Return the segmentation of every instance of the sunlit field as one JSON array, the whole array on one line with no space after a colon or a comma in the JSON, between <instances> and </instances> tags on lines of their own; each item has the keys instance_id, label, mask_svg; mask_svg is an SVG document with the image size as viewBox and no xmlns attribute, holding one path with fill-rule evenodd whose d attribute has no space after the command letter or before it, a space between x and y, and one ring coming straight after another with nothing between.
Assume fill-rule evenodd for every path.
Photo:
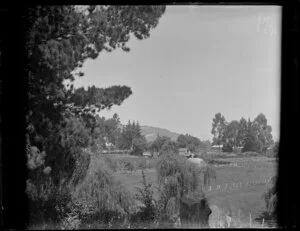
<instances>
[{"instance_id":1,"label":"sunlit field","mask_svg":"<svg viewBox=\"0 0 300 231\"><path fill-rule=\"evenodd\" d=\"M231 164L221 165L214 165L217 175L216 181L212 181L209 187L203 188L211 205L215 205L227 212L230 210L233 218L233 225L240 227L250 227L250 216L252 221L252 227L259 226L254 220L259 214L265 210L265 203L262 195L268 188L270 181L269 181L276 173L276 163L274 158L260 157L234 157L230 158L217 158L216 160L229 162ZM142 187L142 169L132 170L134 171L122 170L115 171L115 176L123 181L129 191L133 194L137 194L137 188ZM145 168L143 171L145 172L147 181L152 184L154 191L154 197L157 198L157 177L155 168ZM120 159L134 162L138 160L137 158L127 157L119 157ZM150 163L155 163L155 159L145 159ZM138 158L141 161L143 157Z\"/></svg>"}]
</instances>

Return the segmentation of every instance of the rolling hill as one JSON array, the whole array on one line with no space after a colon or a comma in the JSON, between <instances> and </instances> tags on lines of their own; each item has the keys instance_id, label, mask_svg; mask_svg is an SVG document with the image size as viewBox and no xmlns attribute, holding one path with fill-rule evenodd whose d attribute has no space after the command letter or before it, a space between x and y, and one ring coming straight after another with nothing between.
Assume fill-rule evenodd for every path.
<instances>
[{"instance_id":1,"label":"rolling hill","mask_svg":"<svg viewBox=\"0 0 300 231\"><path fill-rule=\"evenodd\" d=\"M178 133L172 132L166 129L155 127L141 125L140 127L141 127L142 134L145 135L146 140L149 142L154 141L159 133L160 136L166 136L172 138L170 139L175 141L180 134Z\"/></svg>"}]
</instances>

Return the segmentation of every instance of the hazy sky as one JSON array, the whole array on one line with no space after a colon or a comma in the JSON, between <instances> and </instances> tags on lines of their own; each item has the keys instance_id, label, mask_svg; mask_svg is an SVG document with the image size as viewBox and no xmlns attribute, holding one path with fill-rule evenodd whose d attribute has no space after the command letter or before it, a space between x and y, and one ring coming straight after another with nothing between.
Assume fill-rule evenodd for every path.
<instances>
[{"instance_id":1,"label":"hazy sky","mask_svg":"<svg viewBox=\"0 0 300 231\"><path fill-rule=\"evenodd\" d=\"M113 106L111 110L100 113L109 117L116 113L120 116L121 122L125 124L129 120L138 120L141 125L156 126L180 133L187 133L198 137L202 140L211 138L212 119L216 113L221 112L227 121L238 120L242 117L253 119L260 113L264 113L273 129L272 135L275 139L279 137L280 72L281 22L281 6L168 6L157 27L151 31L150 39L139 41L132 37L129 43L131 50L128 54L119 49L110 53L102 52L96 60L87 60L83 68L85 76L75 81L75 87L94 85L98 87L107 87L113 85L126 85L132 88L133 94L120 106Z\"/></svg>"}]
</instances>

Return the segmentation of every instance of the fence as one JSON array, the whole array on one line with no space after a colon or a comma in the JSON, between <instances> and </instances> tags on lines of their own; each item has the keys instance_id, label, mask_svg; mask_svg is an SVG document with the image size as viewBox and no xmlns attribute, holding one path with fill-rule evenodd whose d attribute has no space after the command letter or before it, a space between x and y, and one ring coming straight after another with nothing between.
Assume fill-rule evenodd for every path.
<instances>
[{"instance_id":1,"label":"fence","mask_svg":"<svg viewBox=\"0 0 300 231\"><path fill-rule=\"evenodd\" d=\"M240 189L240 188L251 187L257 185L262 185L270 183L271 179L272 178L267 178L269 179L258 180L254 180L243 182L233 182L221 184L213 185L215 186L210 185L205 187L206 186L202 186L202 190L207 192L223 190L228 190L228 191Z\"/></svg>"},{"instance_id":2,"label":"fence","mask_svg":"<svg viewBox=\"0 0 300 231\"><path fill-rule=\"evenodd\" d=\"M129 150L121 150L116 149L112 150L102 150L102 153L105 154L127 154L131 151Z\"/></svg>"},{"instance_id":3,"label":"fence","mask_svg":"<svg viewBox=\"0 0 300 231\"><path fill-rule=\"evenodd\" d=\"M216 168L231 167L241 168L245 168L249 169L249 168L253 169L254 168L264 168L267 166L263 164L257 164L246 162L248 163L239 162L239 163L237 162L233 162L229 164L216 164L212 165Z\"/></svg>"}]
</instances>

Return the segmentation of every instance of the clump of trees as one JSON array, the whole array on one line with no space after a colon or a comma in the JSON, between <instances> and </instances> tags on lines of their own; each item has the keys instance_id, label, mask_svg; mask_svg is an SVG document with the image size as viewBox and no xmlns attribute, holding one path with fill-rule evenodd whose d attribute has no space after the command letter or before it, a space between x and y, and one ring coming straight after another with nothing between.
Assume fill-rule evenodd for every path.
<instances>
[{"instance_id":1,"label":"clump of trees","mask_svg":"<svg viewBox=\"0 0 300 231\"><path fill-rule=\"evenodd\" d=\"M48 221L58 222L62 221L69 204L74 204L72 197L72 190L85 179L90 161L90 153L82 150L91 148L99 142L103 144L103 139L105 132L111 142L116 142L115 130L115 121L106 121L103 127L103 120L96 113L102 110L110 108L114 105L119 105L132 94L130 87L124 86L114 86L106 88L91 86L86 89L82 88L76 89L73 84L76 76L83 76L81 68L87 59L95 59L103 51L111 52L118 47L126 52L131 49L126 45L132 35L140 40L148 38L151 30L157 26L160 18L165 13L165 6L95 6L77 7L71 6L35 6L28 8L23 8L23 23L26 30L25 36L27 72L26 78L28 89L26 115L27 151L29 174L26 191L28 195L30 212L30 223ZM105 174L99 174L97 178L101 181ZM109 188L111 184L107 184Z\"/></svg>"},{"instance_id":2,"label":"clump of trees","mask_svg":"<svg viewBox=\"0 0 300 231\"><path fill-rule=\"evenodd\" d=\"M199 197L204 197L204 194L202 190L202 186L207 186L212 179L216 180L216 175L215 170L208 165L205 167L200 168L187 161L185 157L174 154L166 153L160 156L157 162L156 166L160 192L158 202L159 207L158 209L161 219L172 221L172 216L178 212L180 199L185 195L193 194L197 194L199 200ZM169 210L171 205L171 211Z\"/></svg>"},{"instance_id":3,"label":"clump of trees","mask_svg":"<svg viewBox=\"0 0 300 231\"><path fill-rule=\"evenodd\" d=\"M188 148L190 151L195 153L200 151L200 149L204 148L205 145L201 142L199 138L192 136L188 134L182 135L184 134L182 134L178 136L177 141L179 147L184 148Z\"/></svg>"},{"instance_id":4,"label":"clump of trees","mask_svg":"<svg viewBox=\"0 0 300 231\"><path fill-rule=\"evenodd\" d=\"M265 115L261 113L252 121L249 119L241 118L240 121L234 120L228 123L225 118L221 113L217 113L213 119L212 128L211 132L213 136L213 145L223 145L223 151L228 152L232 151L238 147L242 147L242 152L252 151L265 154L270 146L274 143L271 132L272 132L271 126L267 124L267 119Z\"/></svg>"},{"instance_id":5,"label":"clump of trees","mask_svg":"<svg viewBox=\"0 0 300 231\"><path fill-rule=\"evenodd\" d=\"M192 136L188 134L180 134L177 139L176 141L172 141L170 137L162 136L158 135L154 141L149 144L148 145L148 149L152 152L157 152L161 154L164 153L178 153L178 149L181 148L186 148L192 152L194 153L198 153L202 150L206 150L210 148L210 143L209 141L201 142L199 138Z\"/></svg>"},{"instance_id":6,"label":"clump of trees","mask_svg":"<svg viewBox=\"0 0 300 231\"><path fill-rule=\"evenodd\" d=\"M158 135L154 141L148 144L148 149L153 152L160 152L163 146L165 146L165 147L172 142L170 137L162 136L161 137L158 133Z\"/></svg>"},{"instance_id":7,"label":"clump of trees","mask_svg":"<svg viewBox=\"0 0 300 231\"><path fill-rule=\"evenodd\" d=\"M115 178L111 169L107 166L102 158L93 158L89 167L89 172L85 178L76 188L73 192L73 200L76 206L81 209L79 214L81 222L88 224L96 221L105 225L112 221L117 222L125 219L125 215L131 214L134 210L134 203L133 198L121 182L116 179Z\"/></svg>"},{"instance_id":8,"label":"clump of trees","mask_svg":"<svg viewBox=\"0 0 300 231\"><path fill-rule=\"evenodd\" d=\"M140 126L138 122L132 122L128 121L127 125L124 126L120 134L120 137L117 144L117 147L121 149L126 149L126 150L130 149L132 155L142 155L143 151L147 148L147 140L146 140L144 135L142 135Z\"/></svg>"}]
</instances>

